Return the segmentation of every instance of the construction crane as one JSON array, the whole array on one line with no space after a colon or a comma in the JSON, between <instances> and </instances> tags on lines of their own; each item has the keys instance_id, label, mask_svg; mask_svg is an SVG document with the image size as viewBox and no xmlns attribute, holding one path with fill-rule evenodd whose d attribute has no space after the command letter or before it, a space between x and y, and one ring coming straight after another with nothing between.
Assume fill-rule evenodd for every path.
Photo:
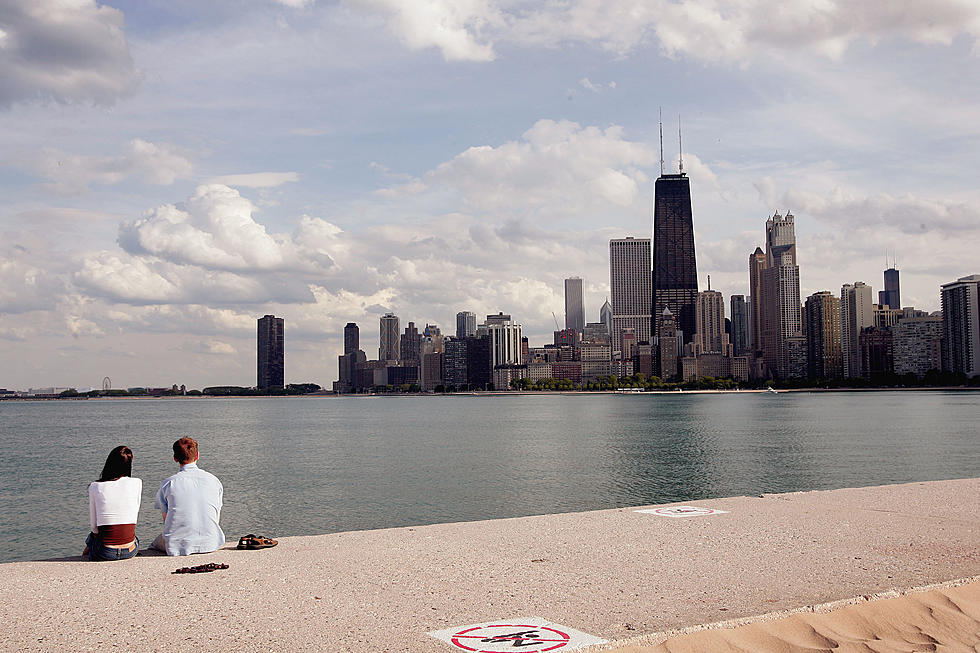
<instances>
[{"instance_id":1,"label":"construction crane","mask_svg":"<svg viewBox=\"0 0 980 653\"><path fill-rule=\"evenodd\" d=\"M561 331L556 315L554 311L552 311L553 318L556 326L556 331Z\"/></svg>"}]
</instances>

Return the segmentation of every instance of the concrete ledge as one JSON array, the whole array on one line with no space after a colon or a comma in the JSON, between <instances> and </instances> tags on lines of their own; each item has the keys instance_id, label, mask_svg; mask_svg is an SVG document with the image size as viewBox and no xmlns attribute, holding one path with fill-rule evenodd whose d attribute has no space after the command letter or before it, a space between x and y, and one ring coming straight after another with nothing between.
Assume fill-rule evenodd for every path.
<instances>
[{"instance_id":1,"label":"concrete ledge","mask_svg":"<svg viewBox=\"0 0 980 653\"><path fill-rule=\"evenodd\" d=\"M261 551L222 550L208 555L180 558L140 557L124 562L103 564L70 561L12 563L1 566L0 649L57 651L106 649L160 651L451 651L449 646L425 635L432 630L533 614L619 644L695 626L756 617L980 576L980 478L936 482L700 501L684 504L724 510L728 513L675 519L623 509L281 539L279 547ZM228 563L231 568L209 574L171 575L174 568L214 561Z\"/></svg>"}]
</instances>

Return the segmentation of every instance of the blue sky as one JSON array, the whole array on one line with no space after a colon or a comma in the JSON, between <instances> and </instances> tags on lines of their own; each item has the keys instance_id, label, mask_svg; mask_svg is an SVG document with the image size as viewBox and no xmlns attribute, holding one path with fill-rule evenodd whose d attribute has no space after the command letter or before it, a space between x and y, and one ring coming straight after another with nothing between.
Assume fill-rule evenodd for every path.
<instances>
[{"instance_id":1,"label":"blue sky","mask_svg":"<svg viewBox=\"0 0 980 653\"><path fill-rule=\"evenodd\" d=\"M117 386L254 384L254 318L270 312L286 318L287 381L332 382L345 322L361 324L363 349L376 356L378 316L385 311L451 332L457 310L512 313L534 343L546 342L563 307L562 279L576 274L586 279L588 319L594 320L608 291L608 238L650 234L653 181L659 170L657 110L663 108L667 170L677 166L677 115L683 120L685 170L691 175L700 283L729 294L747 292L747 256L763 239L764 220L775 210L795 213L803 296L859 280L880 288L886 250L898 257L904 304L936 311L940 284L976 272L974 247L980 242L978 5L964 0L857 7L827 0L646 2L484 0L186 1L0 0L0 185L5 201L0 209L0 387L97 386L107 374Z\"/></svg>"}]
</instances>

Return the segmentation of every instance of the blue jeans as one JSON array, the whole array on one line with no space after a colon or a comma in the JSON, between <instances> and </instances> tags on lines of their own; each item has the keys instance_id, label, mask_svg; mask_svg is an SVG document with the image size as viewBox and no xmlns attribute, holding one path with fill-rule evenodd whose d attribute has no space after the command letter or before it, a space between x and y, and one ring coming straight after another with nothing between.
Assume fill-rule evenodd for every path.
<instances>
[{"instance_id":1,"label":"blue jeans","mask_svg":"<svg viewBox=\"0 0 980 653\"><path fill-rule=\"evenodd\" d=\"M90 532L86 540L86 546L88 549L88 559L91 561L109 561L130 559L137 554L139 545L139 539L135 538L135 544L132 550L122 549L103 545L97 534Z\"/></svg>"}]
</instances>

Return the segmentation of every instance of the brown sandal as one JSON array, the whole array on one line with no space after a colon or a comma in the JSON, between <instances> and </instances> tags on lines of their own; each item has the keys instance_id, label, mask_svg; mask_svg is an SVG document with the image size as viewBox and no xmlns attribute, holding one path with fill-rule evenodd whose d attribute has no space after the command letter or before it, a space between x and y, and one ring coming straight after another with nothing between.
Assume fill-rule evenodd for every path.
<instances>
[{"instance_id":1,"label":"brown sandal","mask_svg":"<svg viewBox=\"0 0 980 653\"><path fill-rule=\"evenodd\" d=\"M269 548L276 546L279 542L273 539L257 536L253 534L249 534L240 538L237 548L241 550L255 550Z\"/></svg>"}]
</instances>

